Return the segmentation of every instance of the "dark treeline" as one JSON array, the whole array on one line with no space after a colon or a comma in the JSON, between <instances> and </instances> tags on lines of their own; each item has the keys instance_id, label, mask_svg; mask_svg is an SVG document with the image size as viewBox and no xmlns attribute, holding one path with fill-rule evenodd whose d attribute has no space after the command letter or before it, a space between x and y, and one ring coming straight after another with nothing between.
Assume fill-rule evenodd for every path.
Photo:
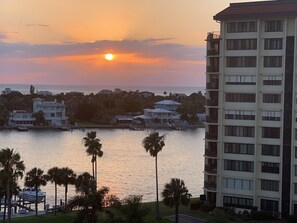
<instances>
[{"instance_id":1,"label":"dark treeline","mask_svg":"<svg viewBox=\"0 0 297 223\"><path fill-rule=\"evenodd\" d=\"M24 95L19 92L12 92L7 95L0 95L0 126L7 124L10 112L14 110L26 110L30 112L32 111L32 99L37 97L52 101L56 99L59 102L64 102L66 107L66 114L69 118L70 125L76 122L91 122L97 124L109 124L115 115L134 114L141 114L145 108L153 108L155 102L163 100L174 100L179 102L183 105L177 110L181 114L181 118L187 121L191 124L198 124L197 113L204 113L205 96L202 92L194 93L188 96L168 93L164 92L164 96L155 96L145 97L137 91L133 92L132 91L128 92L123 91L121 92L106 94L93 94L85 95L77 93L62 93L50 96L46 96L38 95L32 92L28 95Z\"/></svg>"}]
</instances>

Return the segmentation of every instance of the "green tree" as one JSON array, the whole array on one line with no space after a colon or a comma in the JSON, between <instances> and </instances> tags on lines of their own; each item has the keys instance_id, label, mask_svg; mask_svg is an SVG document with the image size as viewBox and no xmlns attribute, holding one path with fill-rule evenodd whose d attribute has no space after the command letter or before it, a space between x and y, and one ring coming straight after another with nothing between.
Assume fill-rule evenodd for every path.
<instances>
[{"instance_id":1,"label":"green tree","mask_svg":"<svg viewBox=\"0 0 297 223\"><path fill-rule=\"evenodd\" d=\"M1 168L0 172L3 179L2 179L5 184L6 192L6 196L8 211L8 222L10 223L11 221L11 192L14 188L16 186L16 182L18 178L22 178L25 168L23 161L21 161L21 157L19 153L15 152L14 149L11 149L7 148L5 149L1 149L0 152L0 168Z\"/></svg>"},{"instance_id":2,"label":"green tree","mask_svg":"<svg viewBox=\"0 0 297 223\"><path fill-rule=\"evenodd\" d=\"M126 222L133 223L143 223L144 221L143 217L144 218L149 212L149 209L142 207L142 195L129 195L122 200L122 204L121 208L126 220Z\"/></svg>"},{"instance_id":3,"label":"green tree","mask_svg":"<svg viewBox=\"0 0 297 223\"><path fill-rule=\"evenodd\" d=\"M96 138L96 132L94 131L90 131L92 132L88 132L86 137L83 138L84 142L84 146L87 147L86 151L88 155L92 157L91 161L92 163L92 169L93 177L95 181L95 182L97 186L97 157L99 157L99 158L103 156L103 151L101 150L102 146L101 142L100 144L100 139Z\"/></svg>"},{"instance_id":4,"label":"green tree","mask_svg":"<svg viewBox=\"0 0 297 223\"><path fill-rule=\"evenodd\" d=\"M65 205L67 205L67 197L68 189L68 185L74 185L76 181L76 175L73 170L67 167L60 169L61 173L61 184L64 185L65 189L65 201L64 199Z\"/></svg>"},{"instance_id":5,"label":"green tree","mask_svg":"<svg viewBox=\"0 0 297 223\"><path fill-rule=\"evenodd\" d=\"M37 112L32 114L32 117L35 118L34 125L41 126L45 126L47 124L45 119L43 111L39 111Z\"/></svg>"},{"instance_id":6,"label":"green tree","mask_svg":"<svg viewBox=\"0 0 297 223\"><path fill-rule=\"evenodd\" d=\"M84 172L83 174L79 175L78 176L75 183L76 192L81 194L86 195L90 192L90 188L95 187L95 182L93 178L88 172Z\"/></svg>"},{"instance_id":7,"label":"green tree","mask_svg":"<svg viewBox=\"0 0 297 223\"><path fill-rule=\"evenodd\" d=\"M160 218L159 209L158 182L158 169L157 160L158 154L162 149L165 145L165 135L159 135L159 133L157 132L152 132L148 135L150 136L145 137L142 142L144 149L145 147L146 152L149 152L151 156L155 158L156 184L156 218L158 219Z\"/></svg>"},{"instance_id":8,"label":"green tree","mask_svg":"<svg viewBox=\"0 0 297 223\"><path fill-rule=\"evenodd\" d=\"M35 92L35 87L32 85L30 85L30 93L32 96Z\"/></svg>"},{"instance_id":9,"label":"green tree","mask_svg":"<svg viewBox=\"0 0 297 223\"><path fill-rule=\"evenodd\" d=\"M61 169L57 167L52 167L54 168L49 169L46 176L45 177L46 180L52 182L50 183L54 183L55 189L55 205L54 212L56 215L57 199L57 185L61 185L62 184L61 175L62 177L61 170Z\"/></svg>"},{"instance_id":10,"label":"green tree","mask_svg":"<svg viewBox=\"0 0 297 223\"><path fill-rule=\"evenodd\" d=\"M47 182L46 179L45 175L44 174L43 175L44 171L40 169L35 167L36 168L31 169L30 171L26 173L25 181L24 185L28 187L32 187L34 188L36 193L35 206L35 211L36 217L38 214L38 191L40 187L41 186L45 186Z\"/></svg>"},{"instance_id":11,"label":"green tree","mask_svg":"<svg viewBox=\"0 0 297 223\"><path fill-rule=\"evenodd\" d=\"M102 212L103 210L104 199L109 190L108 188L104 187L102 189L98 190L96 188L95 182L93 178L88 179L84 177L80 179L83 180L87 180L79 182L85 185L89 185L89 187L81 186L79 186L79 188L84 190L81 190L81 194L73 197L73 198L69 200L67 207L66 206L67 210L72 210L75 208L79 208L79 210L76 217L74 222L84 222L84 220L89 223L96 223L97 221L97 213L98 211Z\"/></svg>"},{"instance_id":12,"label":"green tree","mask_svg":"<svg viewBox=\"0 0 297 223\"><path fill-rule=\"evenodd\" d=\"M178 223L179 221L179 208L180 204L187 206L190 202L190 200L191 194L189 193L187 188L183 180L176 178L172 178L170 183L167 183L162 193L163 201L165 205L171 207L175 207L175 222Z\"/></svg>"}]
</instances>

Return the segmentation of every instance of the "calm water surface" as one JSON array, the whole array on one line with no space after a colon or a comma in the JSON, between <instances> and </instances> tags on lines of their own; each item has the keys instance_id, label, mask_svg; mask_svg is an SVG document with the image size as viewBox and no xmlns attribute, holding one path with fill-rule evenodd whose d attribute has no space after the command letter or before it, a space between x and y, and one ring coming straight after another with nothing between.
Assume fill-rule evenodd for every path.
<instances>
[{"instance_id":1,"label":"calm water surface","mask_svg":"<svg viewBox=\"0 0 297 223\"><path fill-rule=\"evenodd\" d=\"M98 137L103 145L102 149L104 153L103 157L98 160L98 186L106 186L110 188L110 193L115 194L122 198L130 194L142 194L144 201L155 201L155 179L154 158L147 154L142 146L142 139L148 135L149 131L132 131L124 129L95 129ZM87 156L85 150L82 138L86 136L86 132L91 130L86 129L86 131L75 130L71 132L49 131L30 131L26 132L8 131L0 131L0 148L14 148L21 156L26 166L26 172L34 167L38 167L46 171L54 166L72 168L78 175L86 171L91 172L91 157ZM175 177L183 179L190 192L193 196L197 196L202 193L203 182L204 144L203 140L205 131L203 127L198 129L183 131L159 131L162 134L166 133L166 145L158 155L159 190L162 191L165 183L169 182L171 178ZM54 186L50 183L41 189L47 192L47 203L54 204ZM64 198L64 187L58 187L58 199ZM69 190L69 198L76 193L72 185ZM22 179L19 183L22 188L23 184Z\"/></svg>"}]
</instances>

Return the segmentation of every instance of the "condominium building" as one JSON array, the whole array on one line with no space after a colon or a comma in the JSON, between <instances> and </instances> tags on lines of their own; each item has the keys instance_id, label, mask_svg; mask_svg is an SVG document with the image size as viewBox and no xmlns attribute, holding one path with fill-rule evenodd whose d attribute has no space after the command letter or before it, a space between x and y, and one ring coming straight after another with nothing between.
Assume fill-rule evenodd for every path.
<instances>
[{"instance_id":1,"label":"condominium building","mask_svg":"<svg viewBox=\"0 0 297 223\"><path fill-rule=\"evenodd\" d=\"M205 150L205 179L204 190L208 201L218 206L225 206L234 207L238 210L249 209L256 206L260 210L279 212L283 218L297 212L297 37L297 0L282 0L277 1L265 1L241 3L233 3L228 7L214 16L214 20L220 22L220 33L207 33L207 68L206 72L207 86Z\"/></svg>"}]
</instances>

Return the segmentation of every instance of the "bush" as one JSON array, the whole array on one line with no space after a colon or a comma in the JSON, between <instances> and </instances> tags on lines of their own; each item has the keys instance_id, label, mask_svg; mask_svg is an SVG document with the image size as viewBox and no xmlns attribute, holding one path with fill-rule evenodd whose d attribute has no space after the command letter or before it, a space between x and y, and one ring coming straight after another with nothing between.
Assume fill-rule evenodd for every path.
<instances>
[{"instance_id":1,"label":"bush","mask_svg":"<svg viewBox=\"0 0 297 223\"><path fill-rule=\"evenodd\" d=\"M219 207L221 208L215 208L210 214L207 219L207 223L228 223L230 220L230 215L224 210L226 209Z\"/></svg>"},{"instance_id":2,"label":"bush","mask_svg":"<svg viewBox=\"0 0 297 223\"><path fill-rule=\"evenodd\" d=\"M256 212L250 214L252 215L250 215L252 219L257 220L272 220L277 219L278 215L278 213L270 211L258 211Z\"/></svg>"},{"instance_id":3,"label":"bush","mask_svg":"<svg viewBox=\"0 0 297 223\"><path fill-rule=\"evenodd\" d=\"M293 215L288 216L287 222L290 223L296 223L297 221L297 214Z\"/></svg>"},{"instance_id":4,"label":"bush","mask_svg":"<svg viewBox=\"0 0 297 223\"><path fill-rule=\"evenodd\" d=\"M214 210L215 208L215 206L207 204L203 204L203 206L202 204L200 210L204 212L209 212Z\"/></svg>"}]
</instances>

